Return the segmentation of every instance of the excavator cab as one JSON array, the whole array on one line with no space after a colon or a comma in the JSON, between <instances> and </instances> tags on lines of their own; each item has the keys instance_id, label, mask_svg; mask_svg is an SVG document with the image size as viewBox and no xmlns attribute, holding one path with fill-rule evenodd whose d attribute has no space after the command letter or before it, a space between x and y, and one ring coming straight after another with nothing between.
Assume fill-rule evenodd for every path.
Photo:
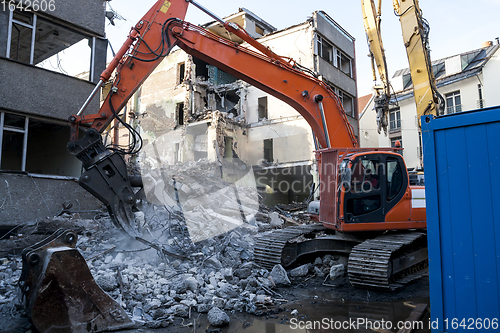
<instances>
[{"instance_id":1,"label":"excavator cab","mask_svg":"<svg viewBox=\"0 0 500 333\"><path fill-rule=\"evenodd\" d=\"M350 161L352 178L350 183L344 182L341 191L344 222L349 224L356 223L370 223L385 222L385 214L391 210L401 199L404 195L408 186L408 178L402 156L396 153L387 153L371 152L361 154L351 157Z\"/></svg>"},{"instance_id":2,"label":"excavator cab","mask_svg":"<svg viewBox=\"0 0 500 333\"><path fill-rule=\"evenodd\" d=\"M395 229L402 229L425 228L425 208L417 207L414 195L415 191L422 190L409 185L409 178L405 163L399 149L389 148L380 148L376 150L358 149L345 150L333 149L327 149L319 151L320 159L320 200L321 204L312 205L319 214L319 220L325 227L341 231L381 231ZM337 163L336 173L332 173L333 160Z\"/></svg>"}]
</instances>

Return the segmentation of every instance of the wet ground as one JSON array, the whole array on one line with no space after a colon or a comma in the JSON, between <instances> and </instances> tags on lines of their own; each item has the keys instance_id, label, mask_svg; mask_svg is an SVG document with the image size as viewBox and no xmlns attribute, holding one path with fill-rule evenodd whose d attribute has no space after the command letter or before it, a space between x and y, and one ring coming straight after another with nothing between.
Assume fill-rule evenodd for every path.
<instances>
[{"instance_id":1,"label":"wet ground","mask_svg":"<svg viewBox=\"0 0 500 333\"><path fill-rule=\"evenodd\" d=\"M213 333L220 332L262 333L289 332L328 332L332 331L349 332L384 332L388 331L397 332L397 325L399 321L405 321L413 310L413 305L421 303L429 304L428 278L423 278L411 284L400 290L391 292L369 291L352 287L349 283L346 276L332 286L324 286L321 279L312 279L307 282L276 290L286 301L276 303L263 310L260 316L246 314L237 312L230 315L231 321L229 325L219 328L215 328L209 324L206 314L193 313L190 319L178 319L167 327L158 329L139 328L123 331L127 333L137 332L152 333L163 333L178 332L182 333L201 332ZM414 332L431 332L428 328L429 315L428 311L422 319L423 329L415 329ZM298 315L292 315L292 310L298 310Z\"/></svg>"},{"instance_id":2,"label":"wet ground","mask_svg":"<svg viewBox=\"0 0 500 333\"><path fill-rule=\"evenodd\" d=\"M304 282L296 280L292 287L276 289L276 297L283 300L263 308L259 316L235 312L229 314L231 318L230 324L221 328L212 327L208 322L206 314L191 313L191 318L177 319L166 328L153 329L142 327L121 331L125 333L139 332L148 333L164 333L177 332L181 333L202 332L242 332L246 333L303 332L327 332L331 331L352 332L385 332L384 329L394 332L399 331L396 327L398 321L403 321L409 316L413 309L412 304L422 303L429 304L428 278L423 278L411 284L400 290L391 292L369 291L352 287L349 283L347 277L339 279L334 285L324 286L322 279L316 278ZM0 321L0 332L11 333L23 333L29 331L30 326L25 318L2 317ZM415 332L431 332L428 328L428 312L422 320L425 329L416 329ZM298 314L292 316L292 310L297 310Z\"/></svg>"}]
</instances>

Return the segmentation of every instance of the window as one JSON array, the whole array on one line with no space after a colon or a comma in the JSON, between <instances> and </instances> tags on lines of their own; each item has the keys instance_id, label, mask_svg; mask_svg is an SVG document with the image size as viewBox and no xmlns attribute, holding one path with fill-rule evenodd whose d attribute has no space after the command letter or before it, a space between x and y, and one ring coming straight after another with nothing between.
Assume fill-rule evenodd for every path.
<instances>
[{"instance_id":1,"label":"window","mask_svg":"<svg viewBox=\"0 0 500 333\"><path fill-rule=\"evenodd\" d=\"M351 116L355 116L353 114L354 107L353 109L353 98L348 95L348 94L337 88L334 88L334 90L337 95L338 96L343 108L347 115Z\"/></svg>"},{"instance_id":2,"label":"window","mask_svg":"<svg viewBox=\"0 0 500 333\"><path fill-rule=\"evenodd\" d=\"M478 96L479 98L477 104L477 108L484 108L484 102L482 92L482 88L481 84L478 84Z\"/></svg>"},{"instance_id":3,"label":"window","mask_svg":"<svg viewBox=\"0 0 500 333\"><path fill-rule=\"evenodd\" d=\"M8 171L25 171L33 173L70 176L79 176L81 173L81 162L68 152L67 148L67 144L70 133L69 126L62 122L48 122L15 114L0 112L0 169Z\"/></svg>"},{"instance_id":4,"label":"window","mask_svg":"<svg viewBox=\"0 0 500 333\"><path fill-rule=\"evenodd\" d=\"M461 100L460 91L456 91L445 95L446 104L446 108L447 114L455 113L457 112L461 112L462 110Z\"/></svg>"},{"instance_id":5,"label":"window","mask_svg":"<svg viewBox=\"0 0 500 333\"><path fill-rule=\"evenodd\" d=\"M92 70L89 74L88 80L92 81L101 73L94 73L94 68L95 59L93 59L96 41L95 37L89 36L72 30L66 27L39 16L31 12L10 11L9 16L6 57L14 60L64 74L76 76L78 74L89 71L90 66Z\"/></svg>"},{"instance_id":6,"label":"window","mask_svg":"<svg viewBox=\"0 0 500 333\"><path fill-rule=\"evenodd\" d=\"M350 76L351 76L352 69L351 68L351 61L347 56L342 53L341 54L341 62L339 66L339 69L346 74Z\"/></svg>"},{"instance_id":7,"label":"window","mask_svg":"<svg viewBox=\"0 0 500 333\"><path fill-rule=\"evenodd\" d=\"M4 113L0 113L0 145L1 149L0 154L0 170L10 170L25 171L26 165L26 151L28 124L29 120L27 117Z\"/></svg>"},{"instance_id":8,"label":"window","mask_svg":"<svg viewBox=\"0 0 500 333\"><path fill-rule=\"evenodd\" d=\"M225 136L224 139L224 145L225 143L224 150L224 158L229 159L233 157L233 138L231 137Z\"/></svg>"},{"instance_id":9,"label":"window","mask_svg":"<svg viewBox=\"0 0 500 333\"><path fill-rule=\"evenodd\" d=\"M325 39L318 35L317 38L317 54L326 61L330 63L334 62L333 61L333 46L325 40Z\"/></svg>"},{"instance_id":10,"label":"window","mask_svg":"<svg viewBox=\"0 0 500 333\"><path fill-rule=\"evenodd\" d=\"M390 127L389 129L390 131L394 131L401 130L401 126L400 109L398 108L399 109L391 110L389 113L389 123Z\"/></svg>"},{"instance_id":11,"label":"window","mask_svg":"<svg viewBox=\"0 0 500 333\"><path fill-rule=\"evenodd\" d=\"M177 84L182 84L184 80L185 76L185 63L180 63L178 66L178 79L179 77Z\"/></svg>"},{"instance_id":12,"label":"window","mask_svg":"<svg viewBox=\"0 0 500 333\"><path fill-rule=\"evenodd\" d=\"M407 89L408 88L412 85L412 81L411 74L409 73L403 75L403 90Z\"/></svg>"},{"instance_id":13,"label":"window","mask_svg":"<svg viewBox=\"0 0 500 333\"><path fill-rule=\"evenodd\" d=\"M391 138L391 147L396 147L396 144L398 140L402 148L402 137L400 136L398 137Z\"/></svg>"},{"instance_id":14,"label":"window","mask_svg":"<svg viewBox=\"0 0 500 333\"><path fill-rule=\"evenodd\" d=\"M267 96L259 98L258 99L258 118L259 120L264 119L268 119L268 109Z\"/></svg>"},{"instance_id":15,"label":"window","mask_svg":"<svg viewBox=\"0 0 500 333\"><path fill-rule=\"evenodd\" d=\"M474 60L481 52L480 50L467 54L465 54L461 55L461 67L462 71L466 69Z\"/></svg>"},{"instance_id":16,"label":"window","mask_svg":"<svg viewBox=\"0 0 500 333\"><path fill-rule=\"evenodd\" d=\"M256 24L255 25L255 32L261 36L263 36L265 31L264 30L263 28Z\"/></svg>"},{"instance_id":17,"label":"window","mask_svg":"<svg viewBox=\"0 0 500 333\"><path fill-rule=\"evenodd\" d=\"M391 147L396 148L397 146L398 141L399 143L399 148L403 148L402 137L400 136L396 137L391 138ZM401 149L400 154L403 155L403 150L402 151Z\"/></svg>"},{"instance_id":18,"label":"window","mask_svg":"<svg viewBox=\"0 0 500 333\"><path fill-rule=\"evenodd\" d=\"M182 103L177 103L176 106L177 124L178 125L184 125L184 103L180 102Z\"/></svg>"},{"instance_id":19,"label":"window","mask_svg":"<svg viewBox=\"0 0 500 333\"><path fill-rule=\"evenodd\" d=\"M400 191L403 184L403 176L400 163L399 164L397 159L393 158L387 158L387 198L389 201L395 198Z\"/></svg>"},{"instance_id":20,"label":"window","mask_svg":"<svg viewBox=\"0 0 500 333\"><path fill-rule=\"evenodd\" d=\"M273 139L267 139L265 140L264 141L264 161L268 162L269 163L273 163L274 159L273 158Z\"/></svg>"}]
</instances>

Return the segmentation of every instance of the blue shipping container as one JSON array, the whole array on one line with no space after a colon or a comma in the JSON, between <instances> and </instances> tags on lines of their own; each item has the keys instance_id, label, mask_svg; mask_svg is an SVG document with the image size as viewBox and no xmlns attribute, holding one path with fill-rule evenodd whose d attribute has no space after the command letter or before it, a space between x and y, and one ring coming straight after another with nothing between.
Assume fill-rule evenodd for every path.
<instances>
[{"instance_id":1,"label":"blue shipping container","mask_svg":"<svg viewBox=\"0 0 500 333\"><path fill-rule=\"evenodd\" d=\"M471 328L491 331L500 329L500 151L500 106L439 117L422 117L422 132L426 193L431 319L433 332L469 332Z\"/></svg>"}]
</instances>

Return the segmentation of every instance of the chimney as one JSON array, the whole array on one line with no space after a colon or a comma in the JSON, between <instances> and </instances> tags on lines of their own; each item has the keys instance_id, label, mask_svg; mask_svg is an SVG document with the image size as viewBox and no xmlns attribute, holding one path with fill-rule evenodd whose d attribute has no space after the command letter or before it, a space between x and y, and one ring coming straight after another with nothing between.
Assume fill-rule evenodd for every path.
<instances>
[{"instance_id":1,"label":"chimney","mask_svg":"<svg viewBox=\"0 0 500 333\"><path fill-rule=\"evenodd\" d=\"M495 40L497 45L499 45L500 43L500 38L498 37L496 37Z\"/></svg>"},{"instance_id":2,"label":"chimney","mask_svg":"<svg viewBox=\"0 0 500 333\"><path fill-rule=\"evenodd\" d=\"M483 42L481 45L481 48L486 48L492 46L493 46L493 42L491 41L485 41L487 42Z\"/></svg>"}]
</instances>

